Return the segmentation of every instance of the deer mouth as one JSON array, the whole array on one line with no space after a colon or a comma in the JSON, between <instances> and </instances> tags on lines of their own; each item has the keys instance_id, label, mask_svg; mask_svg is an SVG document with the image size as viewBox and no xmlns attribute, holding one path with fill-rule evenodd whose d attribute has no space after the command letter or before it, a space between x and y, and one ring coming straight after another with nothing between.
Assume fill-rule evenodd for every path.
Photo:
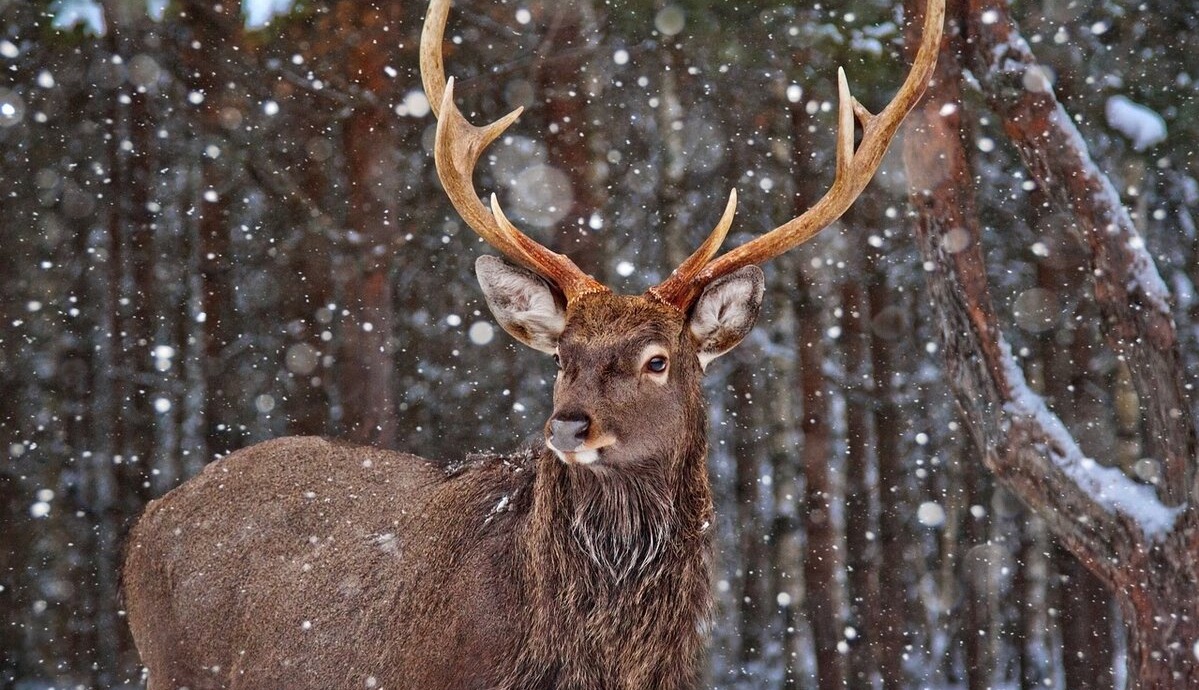
<instances>
[{"instance_id":1,"label":"deer mouth","mask_svg":"<svg viewBox=\"0 0 1199 690\"><path fill-rule=\"evenodd\" d=\"M560 449L553 444L552 439L546 439L546 446L562 461L568 464L588 466L597 463L601 457L601 451L615 444L616 440L613 436L606 434L594 440L583 444L571 450Z\"/></svg>"},{"instance_id":2,"label":"deer mouth","mask_svg":"<svg viewBox=\"0 0 1199 690\"><path fill-rule=\"evenodd\" d=\"M599 451L592 449L582 449L577 451L561 453L560 458L570 464L590 465L599 460Z\"/></svg>"}]
</instances>

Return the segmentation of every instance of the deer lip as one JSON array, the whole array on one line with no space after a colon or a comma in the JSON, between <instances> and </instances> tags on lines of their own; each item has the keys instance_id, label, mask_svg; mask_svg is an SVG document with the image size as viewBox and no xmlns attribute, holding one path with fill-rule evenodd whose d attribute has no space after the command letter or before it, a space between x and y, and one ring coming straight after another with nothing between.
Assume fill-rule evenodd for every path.
<instances>
[{"instance_id":1,"label":"deer lip","mask_svg":"<svg viewBox=\"0 0 1199 690\"><path fill-rule=\"evenodd\" d=\"M599 458L599 451L591 449L583 449L578 451L567 452L563 454L564 459L568 462L584 465L590 465L596 462Z\"/></svg>"},{"instance_id":2,"label":"deer lip","mask_svg":"<svg viewBox=\"0 0 1199 690\"><path fill-rule=\"evenodd\" d=\"M616 439L609 435L604 435L590 443L586 443L572 450L565 451L555 447L550 439L546 438L546 446L562 461L568 464L591 465L599 460L601 450L614 444Z\"/></svg>"}]
</instances>

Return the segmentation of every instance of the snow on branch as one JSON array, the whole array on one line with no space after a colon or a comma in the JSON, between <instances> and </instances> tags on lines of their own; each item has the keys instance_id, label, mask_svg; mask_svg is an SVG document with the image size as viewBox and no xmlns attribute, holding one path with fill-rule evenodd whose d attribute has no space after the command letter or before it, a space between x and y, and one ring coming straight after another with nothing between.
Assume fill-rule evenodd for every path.
<instances>
[{"instance_id":1,"label":"snow on branch","mask_svg":"<svg viewBox=\"0 0 1199 690\"><path fill-rule=\"evenodd\" d=\"M1048 114L1046 132L1057 134L1067 150L1077 154L1077 168L1092 174L1097 188L1092 192L1091 202L1107 217L1087 229L1093 234L1103 233L1118 245L1112 247L1128 267L1125 293L1138 295L1154 309L1166 318L1172 318L1169 291L1158 271L1141 236L1115 188L1107 176L1099 172L1090 156L1088 146L1072 120L1061 105L1054 100L1055 106Z\"/></svg>"},{"instance_id":2,"label":"snow on branch","mask_svg":"<svg viewBox=\"0 0 1199 690\"><path fill-rule=\"evenodd\" d=\"M1047 449L1050 460L1085 493L1097 505L1110 514L1123 517L1138 525L1144 538L1148 540L1160 539L1170 532L1184 507L1167 507L1158 499L1152 487L1136 482L1119 469L1105 466L1084 454L1058 416L1049 409L1041 396L1032 391L1027 384L1022 370L1017 364L1005 339L1000 335L1000 349L1004 356L1004 375L1007 380L1009 399L1004 406L1006 412L1038 427L1048 439Z\"/></svg>"},{"instance_id":3,"label":"snow on branch","mask_svg":"<svg viewBox=\"0 0 1199 690\"><path fill-rule=\"evenodd\" d=\"M1170 534L1180 509L1167 508L1153 489L1086 457L1060 420L1030 388L1007 346L990 296L971 166L966 154L961 88L963 77L958 60L964 49L961 44L943 50L926 99L913 111L903 147L910 195L917 217L916 236L925 263L931 298L937 312L949 379L967 426L983 454L984 462L1002 484L1041 517L1060 541L1111 587L1119 581L1121 565L1136 557L1146 542ZM1056 147L1075 130L1055 130L1044 136L1024 142L1029 146Z\"/></svg>"},{"instance_id":4,"label":"snow on branch","mask_svg":"<svg viewBox=\"0 0 1199 690\"><path fill-rule=\"evenodd\" d=\"M1118 131L1132 141L1135 151L1143 151L1165 140L1167 135L1165 119L1149 107L1136 103L1122 95L1115 95L1108 98L1105 104L1105 116L1109 126Z\"/></svg>"},{"instance_id":5,"label":"snow on branch","mask_svg":"<svg viewBox=\"0 0 1199 690\"><path fill-rule=\"evenodd\" d=\"M1162 465L1161 499L1174 507L1199 496L1199 475L1195 468L1197 445L1190 404L1186 396L1170 295L1146 245L1110 179L1097 167L1081 134L1053 92L1052 83L1015 25L1003 0L968 0L966 30L970 40L972 67L989 107L997 114L1034 180L1053 202L1076 219L1075 226L1091 263L1095 301L1102 315L1101 325L1112 347L1128 365L1146 423L1147 454Z\"/></svg>"}]
</instances>

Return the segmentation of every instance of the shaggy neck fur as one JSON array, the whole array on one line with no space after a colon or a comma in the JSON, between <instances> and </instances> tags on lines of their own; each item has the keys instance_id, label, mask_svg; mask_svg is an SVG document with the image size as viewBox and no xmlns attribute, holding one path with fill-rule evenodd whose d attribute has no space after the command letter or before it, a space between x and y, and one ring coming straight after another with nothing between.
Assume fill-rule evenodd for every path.
<instances>
[{"instance_id":1,"label":"shaggy neck fur","mask_svg":"<svg viewBox=\"0 0 1199 690\"><path fill-rule=\"evenodd\" d=\"M525 651L521 682L578 688L667 687L684 686L693 677L704 636L710 604L708 580L709 525L712 518L712 500L707 476L705 424L697 411L672 456L623 467L585 467L565 465L547 450L539 456L534 502L522 545L533 618L530 640L541 641Z\"/></svg>"},{"instance_id":2,"label":"shaggy neck fur","mask_svg":"<svg viewBox=\"0 0 1199 690\"><path fill-rule=\"evenodd\" d=\"M573 510L569 511L570 532L574 545L601 577L605 577L615 584L621 584L642 573L659 559L663 549L677 530L675 501L671 491L671 484L661 466L638 468L631 472L621 470L599 474L586 468L568 468L560 465L551 471L559 485L559 493L570 497Z\"/></svg>"}]
</instances>

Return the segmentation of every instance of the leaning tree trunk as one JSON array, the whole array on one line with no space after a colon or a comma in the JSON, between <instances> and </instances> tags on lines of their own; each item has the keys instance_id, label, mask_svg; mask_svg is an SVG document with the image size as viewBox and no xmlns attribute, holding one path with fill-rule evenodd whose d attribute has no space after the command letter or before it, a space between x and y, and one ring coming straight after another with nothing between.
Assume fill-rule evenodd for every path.
<instances>
[{"instance_id":1,"label":"leaning tree trunk","mask_svg":"<svg viewBox=\"0 0 1199 690\"><path fill-rule=\"evenodd\" d=\"M941 330L948 372L966 423L991 472L1045 521L1051 531L1117 598L1128 628L1129 688L1199 688L1199 526L1195 504L1195 437L1169 305L1170 296L1115 190L1091 159L1083 141L1002 4L996 0L951 1L945 43L934 80L907 133L904 151L912 203L918 213L917 236ZM1063 209L1074 216L1088 251L1094 295L1103 317L1102 327L1113 348L1128 362L1151 436L1150 455L1161 464L1157 486L1138 483L1113 466L1085 457L1062 422L1029 387L1003 336L989 294L970 165L962 139L961 60L965 50L991 109L995 110L1038 185Z\"/></svg>"}]
</instances>

